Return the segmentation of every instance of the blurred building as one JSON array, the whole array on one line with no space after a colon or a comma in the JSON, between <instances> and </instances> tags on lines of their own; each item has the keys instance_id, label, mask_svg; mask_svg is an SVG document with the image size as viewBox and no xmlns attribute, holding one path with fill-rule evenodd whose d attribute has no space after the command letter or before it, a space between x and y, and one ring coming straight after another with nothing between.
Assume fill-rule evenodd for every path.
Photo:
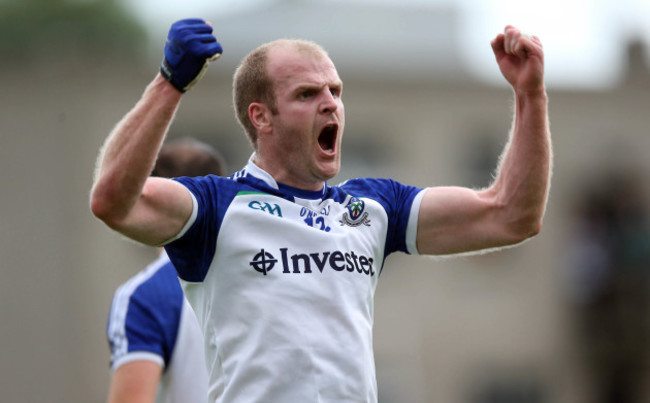
<instances>
[{"instance_id":1,"label":"blurred building","mask_svg":"<svg viewBox=\"0 0 650 403\"><path fill-rule=\"evenodd\" d=\"M641 45L632 46L628 75L615 88L587 91L549 88L551 124L556 157L552 190L544 229L538 237L520 247L495 254L450 260L394 256L387 260L376 296L375 349L381 402L489 403L494 402L593 402L595 391L577 347L575 313L565 280L575 218L570 207L591 184L609 180L605 173L621 168L645 178L650 172L650 114L650 72ZM114 287L151 260L153 252L116 236L89 214L88 199L96 153L114 124L132 106L156 71L159 55L154 60L134 61L31 58L37 62L4 67L0 79L0 170L2 218L0 304L1 331L0 388L4 401L104 401L108 384L108 351L103 330ZM223 20L211 18L226 49L222 58L184 99L171 135L193 135L216 146L225 156L232 172L244 165L251 151L235 120L231 104L231 75L241 56L258 44L279 36L299 36L318 41L328 49L345 84L346 127L342 172L332 183L354 176L389 176L414 185L460 185L478 187L487 185L512 122L512 93L506 86L490 86L471 78L455 50L459 30L454 9L421 9L350 6L332 10L324 5L288 1ZM647 198L650 182L639 182L639 192Z\"/></svg>"}]
</instances>

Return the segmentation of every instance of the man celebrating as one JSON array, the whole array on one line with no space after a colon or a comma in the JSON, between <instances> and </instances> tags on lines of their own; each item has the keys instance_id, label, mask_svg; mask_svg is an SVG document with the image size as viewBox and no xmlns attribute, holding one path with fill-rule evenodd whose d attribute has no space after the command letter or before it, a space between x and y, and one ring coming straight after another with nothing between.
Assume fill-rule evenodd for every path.
<instances>
[{"instance_id":1,"label":"man celebrating","mask_svg":"<svg viewBox=\"0 0 650 403\"><path fill-rule=\"evenodd\" d=\"M114 230L145 244L165 246L202 327L210 376L210 400L218 402L377 402L377 392L372 344L373 298L385 257L397 251L413 254L456 254L497 248L519 243L539 233L547 199L552 159L543 73L543 53L540 41L509 26L491 42L501 72L513 88L516 106L512 132L499 164L497 177L491 186L481 191L458 187L417 188L386 179L355 179L333 187L325 182L339 172L345 117L342 95L343 84L332 61L322 47L305 40L277 40L258 47L245 57L234 76L233 93L236 114L255 150L247 165L229 178L216 177L168 179L148 177L184 92L197 82L207 66L223 50L212 34L212 27L199 19L177 21L170 30L161 72L149 85L140 100L112 131L100 155L91 200L92 212Z\"/></svg>"}]
</instances>

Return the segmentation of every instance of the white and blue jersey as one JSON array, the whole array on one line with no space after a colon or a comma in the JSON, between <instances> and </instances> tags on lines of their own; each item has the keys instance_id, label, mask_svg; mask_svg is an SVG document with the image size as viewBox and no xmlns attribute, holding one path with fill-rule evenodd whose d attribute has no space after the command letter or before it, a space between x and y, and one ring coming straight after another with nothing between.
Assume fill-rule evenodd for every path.
<instances>
[{"instance_id":1,"label":"white and blue jersey","mask_svg":"<svg viewBox=\"0 0 650 403\"><path fill-rule=\"evenodd\" d=\"M178 271L181 284L203 329L210 381L210 402L377 402L377 391L372 341L373 301L378 279L386 256L395 251L417 253L415 245L418 212L423 190L386 179L356 179L335 187L326 186L320 191L305 191L276 183L270 175L255 165L251 160L246 167L229 178L214 176L176 179L190 190L195 203L192 216L183 230L164 246Z\"/></svg>"},{"instance_id":2,"label":"white and blue jersey","mask_svg":"<svg viewBox=\"0 0 650 403\"><path fill-rule=\"evenodd\" d=\"M123 364L138 360L153 361L164 368L156 396L156 402L208 402L208 374L206 368L202 333L193 310L183 295L175 269L164 252L160 257L145 269L127 281L116 290L108 319L107 334L111 351L111 370L113 371Z\"/></svg>"}]
</instances>

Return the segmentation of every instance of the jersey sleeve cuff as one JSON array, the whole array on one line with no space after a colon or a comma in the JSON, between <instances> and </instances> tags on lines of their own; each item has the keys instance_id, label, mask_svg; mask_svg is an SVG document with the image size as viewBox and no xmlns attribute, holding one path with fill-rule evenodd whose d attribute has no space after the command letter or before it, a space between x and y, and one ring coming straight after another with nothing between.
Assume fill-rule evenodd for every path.
<instances>
[{"instance_id":1,"label":"jersey sleeve cuff","mask_svg":"<svg viewBox=\"0 0 650 403\"><path fill-rule=\"evenodd\" d=\"M114 371L121 366L134 361L150 361L160 365L163 369L165 366L163 358L159 355L154 353L143 351L139 351L137 352L129 353L123 356L116 360L112 363L111 370Z\"/></svg>"},{"instance_id":2,"label":"jersey sleeve cuff","mask_svg":"<svg viewBox=\"0 0 650 403\"><path fill-rule=\"evenodd\" d=\"M424 195L427 189L423 189L417 194L413 200L409 215L406 232L406 245L408 253L414 255L419 255L416 242L417 240L417 232L419 212L421 203Z\"/></svg>"},{"instance_id":3,"label":"jersey sleeve cuff","mask_svg":"<svg viewBox=\"0 0 650 403\"><path fill-rule=\"evenodd\" d=\"M189 229L195 221L198 214L198 202L196 198L192 192L188 190L192 199L192 212L190 217L182 229L176 235L169 239L156 246L162 247L182 237Z\"/></svg>"}]
</instances>

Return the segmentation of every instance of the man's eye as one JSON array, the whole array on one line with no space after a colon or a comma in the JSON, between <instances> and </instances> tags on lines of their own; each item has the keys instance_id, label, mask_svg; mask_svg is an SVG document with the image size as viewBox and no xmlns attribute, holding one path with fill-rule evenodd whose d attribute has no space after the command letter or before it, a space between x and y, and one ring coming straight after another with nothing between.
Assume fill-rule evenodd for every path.
<instances>
[{"instance_id":1,"label":"man's eye","mask_svg":"<svg viewBox=\"0 0 650 403\"><path fill-rule=\"evenodd\" d=\"M306 99L312 96L313 96L314 92L312 91L304 91L299 94L299 98L304 99Z\"/></svg>"},{"instance_id":2,"label":"man's eye","mask_svg":"<svg viewBox=\"0 0 650 403\"><path fill-rule=\"evenodd\" d=\"M330 92L334 98L340 98L342 95L342 90L343 90L342 86L337 85L333 85L335 86L330 87Z\"/></svg>"}]
</instances>

